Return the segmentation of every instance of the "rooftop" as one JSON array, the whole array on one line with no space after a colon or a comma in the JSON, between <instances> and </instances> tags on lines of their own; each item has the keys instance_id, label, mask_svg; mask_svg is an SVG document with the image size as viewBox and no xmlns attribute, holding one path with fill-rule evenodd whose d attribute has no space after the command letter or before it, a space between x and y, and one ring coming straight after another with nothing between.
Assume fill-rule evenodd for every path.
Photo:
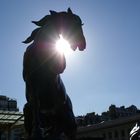
<instances>
[{"instance_id":1,"label":"rooftop","mask_svg":"<svg viewBox=\"0 0 140 140\"><path fill-rule=\"evenodd\" d=\"M24 121L24 116L22 112L14 111L1 111L0 109L0 129L6 129L4 130L10 129L14 127L19 125L23 125Z\"/></svg>"}]
</instances>

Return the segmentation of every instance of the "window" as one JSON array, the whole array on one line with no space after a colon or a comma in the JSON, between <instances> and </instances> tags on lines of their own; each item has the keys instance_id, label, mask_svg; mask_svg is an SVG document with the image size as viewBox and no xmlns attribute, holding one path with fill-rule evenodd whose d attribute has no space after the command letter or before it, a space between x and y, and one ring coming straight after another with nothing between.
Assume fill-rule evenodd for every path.
<instances>
[{"instance_id":1,"label":"window","mask_svg":"<svg viewBox=\"0 0 140 140\"><path fill-rule=\"evenodd\" d=\"M125 131L123 130L121 130L121 136L124 137L125 137Z\"/></svg>"},{"instance_id":2,"label":"window","mask_svg":"<svg viewBox=\"0 0 140 140\"><path fill-rule=\"evenodd\" d=\"M106 138L106 134L104 132L102 135L105 140Z\"/></svg>"},{"instance_id":3,"label":"window","mask_svg":"<svg viewBox=\"0 0 140 140\"><path fill-rule=\"evenodd\" d=\"M109 132L108 135L109 139L112 139L112 132Z\"/></svg>"},{"instance_id":4,"label":"window","mask_svg":"<svg viewBox=\"0 0 140 140\"><path fill-rule=\"evenodd\" d=\"M115 130L114 135L115 138L118 138L118 132L119 131Z\"/></svg>"}]
</instances>

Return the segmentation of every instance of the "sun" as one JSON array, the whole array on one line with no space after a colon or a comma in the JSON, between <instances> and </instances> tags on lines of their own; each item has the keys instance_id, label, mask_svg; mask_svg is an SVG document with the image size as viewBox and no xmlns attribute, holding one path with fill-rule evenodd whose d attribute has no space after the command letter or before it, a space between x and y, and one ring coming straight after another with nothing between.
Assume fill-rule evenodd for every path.
<instances>
[{"instance_id":1,"label":"sun","mask_svg":"<svg viewBox=\"0 0 140 140\"><path fill-rule=\"evenodd\" d=\"M66 57L70 55L72 52L72 50L68 41L64 39L62 35L61 34L59 40L57 40L55 45L58 52L65 55Z\"/></svg>"}]
</instances>

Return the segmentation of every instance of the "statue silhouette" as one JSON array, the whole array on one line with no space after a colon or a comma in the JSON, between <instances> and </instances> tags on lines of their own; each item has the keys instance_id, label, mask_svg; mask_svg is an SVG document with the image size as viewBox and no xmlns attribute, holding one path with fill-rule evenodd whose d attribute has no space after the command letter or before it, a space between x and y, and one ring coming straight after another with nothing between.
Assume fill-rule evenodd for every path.
<instances>
[{"instance_id":1,"label":"statue silhouette","mask_svg":"<svg viewBox=\"0 0 140 140\"><path fill-rule=\"evenodd\" d=\"M75 138L77 126L76 127L75 117L73 112L71 100L67 94L63 83L61 79L60 74L64 71L66 67L66 63L65 56L57 52L55 48L55 42L59 37L60 33L64 37L70 42L72 50L76 50L78 47L81 52L85 49L86 45L85 36L84 38L82 27L82 22L79 16L74 14L69 7L67 12L60 12L50 11L50 15L46 15L45 17L38 21L31 21L39 27L32 32L31 36L26 39L23 43L31 43L27 48L24 54L23 67L23 78L25 82L26 86L26 96L27 102L24 107L25 124L25 128L27 135L28 139L39 140L43 139L56 140L60 139L63 133L69 140L74 140Z\"/></svg>"}]
</instances>

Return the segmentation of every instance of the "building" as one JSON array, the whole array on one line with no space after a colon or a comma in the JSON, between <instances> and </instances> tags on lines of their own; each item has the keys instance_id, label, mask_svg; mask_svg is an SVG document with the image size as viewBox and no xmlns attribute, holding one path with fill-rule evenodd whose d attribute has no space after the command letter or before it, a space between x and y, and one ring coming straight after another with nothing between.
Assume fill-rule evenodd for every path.
<instances>
[{"instance_id":1,"label":"building","mask_svg":"<svg viewBox=\"0 0 140 140\"><path fill-rule=\"evenodd\" d=\"M22 138L20 137L24 135L24 126L23 128L24 121L24 117L22 112L19 112L19 109L17 107L17 101L15 99L11 99L8 97L1 95L0 96L0 140L19 140Z\"/></svg>"},{"instance_id":2,"label":"building","mask_svg":"<svg viewBox=\"0 0 140 140\"><path fill-rule=\"evenodd\" d=\"M25 134L23 125L24 123L24 117L22 112L14 111L1 111L0 109L0 140L21 140L21 139L24 135Z\"/></svg>"},{"instance_id":3,"label":"building","mask_svg":"<svg viewBox=\"0 0 140 140\"><path fill-rule=\"evenodd\" d=\"M85 115L76 117L76 119L78 126L78 132L77 136L78 138L87 137L95 137L102 138L105 140L129 140L129 133L136 123L140 121L140 111L136 106L132 105L126 108L124 107L126 106L116 107L115 105L111 105L107 111L102 113L101 115L96 114L95 112L89 113L88 113Z\"/></svg>"},{"instance_id":4,"label":"building","mask_svg":"<svg viewBox=\"0 0 140 140\"><path fill-rule=\"evenodd\" d=\"M19 109L17 107L17 101L14 99L10 99L10 98L6 96L0 95L0 110L7 111L19 111Z\"/></svg>"},{"instance_id":5,"label":"building","mask_svg":"<svg viewBox=\"0 0 140 140\"><path fill-rule=\"evenodd\" d=\"M126 106L117 107L114 105L110 105L108 110L105 112L104 112L100 115L99 115L94 112L88 113L85 115L76 117L76 119L78 126L85 126L89 125L96 124L103 122L105 122L111 120L119 119L120 118L132 116L140 114L140 111L136 106L132 105L126 108L124 107Z\"/></svg>"},{"instance_id":6,"label":"building","mask_svg":"<svg viewBox=\"0 0 140 140\"><path fill-rule=\"evenodd\" d=\"M113 120L114 119L124 117L132 116L140 113L140 112L139 108L138 110L136 106L132 105L129 107L125 108L125 106L117 107L115 105L111 105L109 108L108 112L107 110L109 118L109 119Z\"/></svg>"},{"instance_id":7,"label":"building","mask_svg":"<svg viewBox=\"0 0 140 140\"><path fill-rule=\"evenodd\" d=\"M100 123L102 120L101 121L101 116L97 114L94 113L96 112L90 112L92 113L88 113L84 116L80 116L76 117L76 119L78 126L87 126L88 125Z\"/></svg>"},{"instance_id":8,"label":"building","mask_svg":"<svg viewBox=\"0 0 140 140\"><path fill-rule=\"evenodd\" d=\"M129 140L129 134L132 129L136 123L140 121L140 114L138 115L131 116L127 117L124 117L113 120L111 120L103 122L96 124L89 125L87 126L79 127L78 130L77 136L78 138L87 137L91 137L95 138L93 137L103 138L105 140Z\"/></svg>"}]
</instances>

